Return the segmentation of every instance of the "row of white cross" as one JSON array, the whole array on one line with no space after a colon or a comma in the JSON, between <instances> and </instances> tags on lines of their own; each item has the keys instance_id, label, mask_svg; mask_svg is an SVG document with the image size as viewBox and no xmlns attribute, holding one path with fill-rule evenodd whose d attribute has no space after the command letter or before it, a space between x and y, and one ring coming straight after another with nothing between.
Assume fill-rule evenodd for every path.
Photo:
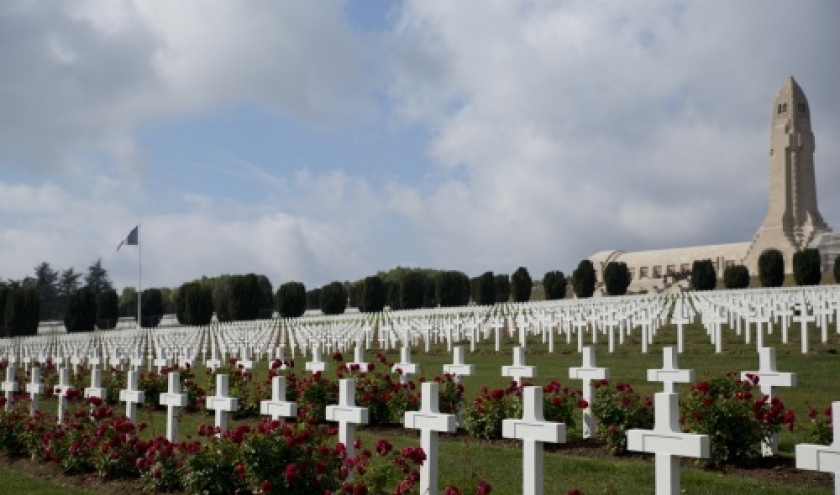
<instances>
[{"instance_id":1,"label":"row of white cross","mask_svg":"<svg viewBox=\"0 0 840 495\"><path fill-rule=\"evenodd\" d=\"M537 337L554 353L555 338L564 338L568 344L576 336L578 352L582 352L588 338L595 345L605 335L610 353L625 342L625 337L639 331L642 352L646 353L660 327L669 323L677 327L677 351L682 352L684 345L684 326L698 320L704 325L710 342L718 353L723 351L723 331L727 327L760 350L766 336L780 329L782 344L787 343L789 331L798 324L803 354L810 351L809 324L818 325L821 342L827 342L829 332L840 330L840 286L821 286L812 288L732 291L693 292L676 296L651 296L552 301L462 308L460 312L450 309L439 309L365 315L358 314L326 319L269 320L220 324L198 327L127 330L56 336L39 336L0 340L0 356L28 368L33 361L49 356L57 366L72 364L74 369L85 363L84 355L100 361L87 364L139 370L144 366L162 368L167 362L192 363L200 358L214 369L221 366L227 356L237 356L242 365L277 356L282 348L290 349L292 359L298 351L307 354L346 351L354 344L370 350L378 340L380 349L425 345L427 352L431 344L445 342L450 351L457 342L468 342L472 352L481 340L494 339L496 351L501 351L501 336L505 327L511 337L518 338L520 348L528 345L529 338Z\"/></svg>"},{"instance_id":2,"label":"row of white cross","mask_svg":"<svg viewBox=\"0 0 840 495\"><path fill-rule=\"evenodd\" d=\"M655 425L653 430L631 430L627 432L628 450L655 454L656 494L680 494L679 457L706 458L709 454L709 438L704 435L681 433L678 421L678 397L675 384L694 382L694 371L679 369L674 348L663 348L663 368L648 371L648 380L663 383L665 391L655 394ZM542 387L525 387L523 391L523 418L503 421L503 435L507 438L523 440L523 494L541 494L543 490L543 443L561 443L565 441L565 424L544 421L542 409ZM404 427L421 430L421 445L428 458L421 470L421 493L437 494L438 433L453 433L457 426L457 416L438 412L438 383L430 382L422 385L422 404L420 410L406 413ZM327 407L326 418L339 423L339 439L352 454L356 426L368 422L368 409L355 405L355 380L345 379L340 382L339 404ZM797 467L840 473L840 432L835 422L835 440L831 446L801 445L796 446ZM745 379L749 373L758 376L762 393L772 397L773 387L795 385L795 374L776 371L775 348L762 348L759 354L760 370L741 374ZM167 407L167 438L176 442L178 434L178 410L187 405L187 395L180 391L179 372L168 372L168 391L160 395L160 404ZM215 412L215 427L220 434L227 430L227 414L238 410L238 399L229 396L227 375L219 374L216 378L216 394L206 398L206 408ZM275 376L272 380L272 399L260 402L260 412L277 420L296 417L296 403L286 401L285 377ZM583 381L583 396L592 407L592 381L609 378L609 369L596 367L593 347L584 347L582 367L569 368L569 377ZM137 406L145 401L144 392L138 389L138 372L128 370L126 388L120 391L120 400L126 404L126 417L136 423ZM503 367L503 374L520 382L523 378L536 376L536 368L525 364L523 348L515 348L513 365ZM58 422L63 421L70 389L69 368L59 369L59 383L54 389L58 402ZM40 382L40 368L34 367L26 390L31 397L30 412L38 411L38 396L44 393L44 386ZM467 376L473 372L472 365L463 364L463 348L455 347L452 365L446 365L447 372ZM0 384L6 396L8 409L19 387L14 378L14 364L8 364L5 381ZM90 387L83 389L86 397L105 397L99 367L93 366ZM595 436L595 425L589 407L584 411L584 437ZM776 442L762 446L766 455L772 455L776 450ZM313 372L324 371L326 363L310 367ZM353 361L365 364L358 350ZM833 407L837 413L840 402L834 402Z\"/></svg>"}]
</instances>

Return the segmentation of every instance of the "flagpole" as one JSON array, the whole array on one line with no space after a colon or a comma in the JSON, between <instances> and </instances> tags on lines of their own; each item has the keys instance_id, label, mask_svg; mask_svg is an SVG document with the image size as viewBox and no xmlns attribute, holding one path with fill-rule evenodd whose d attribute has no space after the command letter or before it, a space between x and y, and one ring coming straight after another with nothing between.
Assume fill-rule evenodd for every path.
<instances>
[{"instance_id":1,"label":"flagpole","mask_svg":"<svg viewBox=\"0 0 840 495\"><path fill-rule=\"evenodd\" d=\"M140 240L140 233L139 229L140 225L137 226L138 232L138 237L137 241L138 247L138 276L137 313L138 317L137 322L137 328L140 329L142 328L142 308L141 304L142 294L142 243Z\"/></svg>"}]
</instances>

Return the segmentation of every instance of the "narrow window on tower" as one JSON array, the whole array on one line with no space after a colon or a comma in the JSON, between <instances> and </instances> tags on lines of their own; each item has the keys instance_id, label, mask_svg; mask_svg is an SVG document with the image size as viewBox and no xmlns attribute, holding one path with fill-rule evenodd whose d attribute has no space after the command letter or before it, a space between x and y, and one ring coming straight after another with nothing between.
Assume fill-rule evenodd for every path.
<instances>
[{"instance_id":1,"label":"narrow window on tower","mask_svg":"<svg viewBox=\"0 0 840 495\"><path fill-rule=\"evenodd\" d=\"M798 104L798 108L800 113L805 114L807 113L807 109L805 103L803 102L799 102Z\"/></svg>"}]
</instances>

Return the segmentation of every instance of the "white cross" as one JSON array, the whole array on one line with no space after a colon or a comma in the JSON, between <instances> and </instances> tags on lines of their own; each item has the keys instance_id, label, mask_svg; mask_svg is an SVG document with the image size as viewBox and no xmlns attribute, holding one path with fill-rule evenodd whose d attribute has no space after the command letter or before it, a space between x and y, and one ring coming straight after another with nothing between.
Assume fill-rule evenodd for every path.
<instances>
[{"instance_id":1,"label":"white cross","mask_svg":"<svg viewBox=\"0 0 840 495\"><path fill-rule=\"evenodd\" d=\"M139 372L141 371L145 364L145 360L142 354L139 352L135 354L130 358L130 366L132 370Z\"/></svg>"},{"instance_id":2,"label":"white cross","mask_svg":"<svg viewBox=\"0 0 840 495\"><path fill-rule=\"evenodd\" d=\"M14 399L14 394L19 391L19 386L15 379L15 364L9 363L6 369L6 380L2 384L2 389L5 393L6 404L5 405L5 410L10 411L12 407L12 403Z\"/></svg>"},{"instance_id":3,"label":"white cross","mask_svg":"<svg viewBox=\"0 0 840 495\"><path fill-rule=\"evenodd\" d=\"M742 372L740 377L745 380L749 379L748 375L756 375L759 379L758 384L762 394L768 396L768 400L773 398L773 387L789 387L796 386L796 373L780 372L776 370L776 352L775 348L763 347L759 349L759 370ZM778 433L775 433L769 442L762 442L762 452L764 456L771 456L777 453L779 440Z\"/></svg>"},{"instance_id":4,"label":"white cross","mask_svg":"<svg viewBox=\"0 0 840 495\"><path fill-rule=\"evenodd\" d=\"M490 326L494 330L495 344L495 351L500 353L501 349L501 331L505 324L499 319L497 319L492 322Z\"/></svg>"},{"instance_id":5,"label":"white cross","mask_svg":"<svg viewBox=\"0 0 840 495\"><path fill-rule=\"evenodd\" d=\"M93 353L93 357L92 357L87 360L89 365L92 367L96 367L100 365L100 364L104 364L101 358L100 358L98 349L94 349Z\"/></svg>"},{"instance_id":6,"label":"white cross","mask_svg":"<svg viewBox=\"0 0 840 495\"><path fill-rule=\"evenodd\" d=\"M243 346L240 352L240 360L237 361L237 366L242 366L246 370L253 370L254 364L253 360L251 358L250 351L247 346Z\"/></svg>"},{"instance_id":7,"label":"white cross","mask_svg":"<svg viewBox=\"0 0 840 495\"><path fill-rule=\"evenodd\" d=\"M278 369L282 370L287 368L285 361L284 351L284 347L281 345L276 347L275 355L274 359L280 363L280 365Z\"/></svg>"},{"instance_id":8,"label":"white cross","mask_svg":"<svg viewBox=\"0 0 840 495\"><path fill-rule=\"evenodd\" d=\"M211 353L211 359L205 361L205 365L212 370L219 368L223 364L219 356L218 349L214 341L212 346Z\"/></svg>"},{"instance_id":9,"label":"white cross","mask_svg":"<svg viewBox=\"0 0 840 495\"><path fill-rule=\"evenodd\" d=\"M677 495L681 494L680 485L680 457L703 458L708 458L710 454L709 436L703 435L682 433L679 426L678 415L679 405L677 393L661 392L655 394L655 424L653 430L632 429L627 431L627 445L629 451L655 453L655 495Z\"/></svg>"},{"instance_id":10,"label":"white cross","mask_svg":"<svg viewBox=\"0 0 840 495\"><path fill-rule=\"evenodd\" d=\"M355 427L356 424L367 424L369 419L368 414L368 408L355 406L355 390L356 384L354 379L341 379L339 383L339 405L328 405L326 408L326 421L334 421L339 423L339 442L344 444L348 459L354 455Z\"/></svg>"},{"instance_id":11,"label":"white cross","mask_svg":"<svg viewBox=\"0 0 840 495\"><path fill-rule=\"evenodd\" d=\"M602 324L603 328L607 331L608 335L608 350L611 355L614 351L615 345L615 329L618 327L619 323L614 313L610 313L608 316L603 319Z\"/></svg>"},{"instance_id":12,"label":"white cross","mask_svg":"<svg viewBox=\"0 0 840 495\"><path fill-rule=\"evenodd\" d=\"M800 323L801 335L801 352L806 355L809 351L808 332L807 326L809 322L815 322L815 317L808 315L807 307L804 302L797 305L801 315L792 317L792 321Z\"/></svg>"},{"instance_id":13,"label":"white cross","mask_svg":"<svg viewBox=\"0 0 840 495\"><path fill-rule=\"evenodd\" d=\"M584 335L586 331L588 325L588 321L584 318L582 314L578 314L577 319L572 322L572 324L575 328L577 334L578 340L578 352L582 352Z\"/></svg>"},{"instance_id":14,"label":"white cross","mask_svg":"<svg viewBox=\"0 0 840 495\"><path fill-rule=\"evenodd\" d=\"M718 354L722 353L722 326L727 320L725 315L719 314L717 309L713 309L710 315L704 317L706 324L710 326L709 331L711 335L712 342L715 346L715 352Z\"/></svg>"},{"instance_id":15,"label":"white cross","mask_svg":"<svg viewBox=\"0 0 840 495\"><path fill-rule=\"evenodd\" d=\"M26 385L26 390L29 394L30 398L30 416L34 416L39 409L39 395L44 394L45 388L41 381L41 371L40 367L33 367L31 373L31 379L30 383Z\"/></svg>"},{"instance_id":16,"label":"white cross","mask_svg":"<svg viewBox=\"0 0 840 495\"><path fill-rule=\"evenodd\" d=\"M363 356L364 350L362 346L360 340L356 345L354 351L354 360L348 365L358 365L360 373L367 373L368 369L368 363L364 362L364 358Z\"/></svg>"},{"instance_id":17,"label":"white cross","mask_svg":"<svg viewBox=\"0 0 840 495\"><path fill-rule=\"evenodd\" d=\"M63 421L63 417L67 407L67 396L72 390L69 380L69 369L65 368L59 368L59 383L53 387L53 392L58 398L58 415L57 421L60 425Z\"/></svg>"},{"instance_id":18,"label":"white cross","mask_svg":"<svg viewBox=\"0 0 840 495\"><path fill-rule=\"evenodd\" d=\"M569 369L569 378L583 380L583 388L582 386L583 399L587 402L587 406L583 411L583 438L590 438L596 436L596 423L591 411L593 397L591 381L609 379L609 369L596 367L594 348L588 346L583 348L583 363L582 367L574 367Z\"/></svg>"},{"instance_id":19,"label":"white cross","mask_svg":"<svg viewBox=\"0 0 840 495\"><path fill-rule=\"evenodd\" d=\"M421 409L417 411L407 411L404 416L404 427L421 430L421 446L427 457L420 470L420 493L426 495L438 495L438 438L439 432L451 433L456 431L456 416L452 414L443 414L439 412L439 384L435 382L424 382L422 386L422 396Z\"/></svg>"},{"instance_id":20,"label":"white cross","mask_svg":"<svg viewBox=\"0 0 840 495\"><path fill-rule=\"evenodd\" d=\"M186 366L192 367L194 362L194 356L196 356L196 352L191 352L191 348L184 348L179 360L179 365L183 367L188 367Z\"/></svg>"},{"instance_id":21,"label":"white cross","mask_svg":"<svg viewBox=\"0 0 840 495\"><path fill-rule=\"evenodd\" d=\"M78 354L78 349L74 349L72 357L70 358L70 362L72 366L73 372L75 375L78 371L78 367L85 365L85 358Z\"/></svg>"},{"instance_id":22,"label":"white cross","mask_svg":"<svg viewBox=\"0 0 840 495\"><path fill-rule=\"evenodd\" d=\"M94 366L91 371L91 386L84 389L84 397L87 398L95 397L104 401L107 397L107 389L102 387L101 386L101 370L96 366ZM91 405L91 411L93 411L93 405Z\"/></svg>"},{"instance_id":23,"label":"white cross","mask_svg":"<svg viewBox=\"0 0 840 495\"><path fill-rule=\"evenodd\" d=\"M401 357L400 362L394 364L392 368L392 372L400 372L400 382L404 384L409 381L409 376L415 374L419 373L419 366L411 362L411 348L407 345L402 347L400 353Z\"/></svg>"},{"instance_id":24,"label":"white cross","mask_svg":"<svg viewBox=\"0 0 840 495\"><path fill-rule=\"evenodd\" d=\"M312 349L312 361L305 363L305 368L313 374L326 371L328 368L328 364L322 361L320 348L318 345L314 345Z\"/></svg>"},{"instance_id":25,"label":"white cross","mask_svg":"<svg viewBox=\"0 0 840 495\"><path fill-rule=\"evenodd\" d=\"M218 374L216 382L216 395L212 396L206 397L206 408L215 411L215 426L219 431L218 437L227 431L227 413L237 411L238 409L238 399L233 397L228 397L228 376L223 374Z\"/></svg>"},{"instance_id":26,"label":"white cross","mask_svg":"<svg viewBox=\"0 0 840 495\"><path fill-rule=\"evenodd\" d=\"M137 405L143 403L145 399L144 391L138 390L138 371L127 371L127 382L126 389L119 390L119 402L126 402L126 416L130 422L136 424L137 409Z\"/></svg>"},{"instance_id":27,"label":"white cross","mask_svg":"<svg viewBox=\"0 0 840 495\"><path fill-rule=\"evenodd\" d=\"M153 365L157 367L157 371L159 374L162 373L163 368L167 368L169 365L169 360L167 357L165 349L161 346L157 351L157 357L152 361Z\"/></svg>"},{"instance_id":28,"label":"white cross","mask_svg":"<svg viewBox=\"0 0 840 495\"><path fill-rule=\"evenodd\" d=\"M523 419L504 419L502 423L504 438L524 440L523 469L523 495L542 495L544 491L543 473L544 455L544 448L543 443L564 443L566 439L566 424L545 421L543 411L543 388L539 386L528 386L523 389L522 403L523 407Z\"/></svg>"},{"instance_id":29,"label":"white cross","mask_svg":"<svg viewBox=\"0 0 840 495\"><path fill-rule=\"evenodd\" d=\"M188 399L187 394L181 393L180 378L179 373L173 371L168 373L168 391L160 394L159 400L159 404L167 407L167 439L171 442L177 442L178 432L178 409L186 407Z\"/></svg>"},{"instance_id":30,"label":"white cross","mask_svg":"<svg viewBox=\"0 0 840 495\"><path fill-rule=\"evenodd\" d=\"M525 366L524 349L521 347L515 347L513 350L513 366L502 366L502 376L513 378L520 387L522 384L522 378L532 378L536 376L536 366Z\"/></svg>"},{"instance_id":31,"label":"white cross","mask_svg":"<svg viewBox=\"0 0 840 495\"><path fill-rule=\"evenodd\" d=\"M677 324L678 343L677 346L678 353L683 353L684 349L684 330L683 325L691 323L692 319L683 313L682 303L680 302L679 309L675 309L674 314L671 318L671 324Z\"/></svg>"},{"instance_id":32,"label":"white cross","mask_svg":"<svg viewBox=\"0 0 840 495\"><path fill-rule=\"evenodd\" d=\"M471 376L474 372L474 365L468 365L464 363L464 349L458 345L453 348L453 363L444 365L443 369L444 373L454 375L456 383L460 383L463 376Z\"/></svg>"},{"instance_id":33,"label":"white cross","mask_svg":"<svg viewBox=\"0 0 840 495\"><path fill-rule=\"evenodd\" d=\"M116 370L120 371L125 362L125 358L122 355L120 350L116 349L113 354L109 361L110 365L116 369Z\"/></svg>"},{"instance_id":34,"label":"white cross","mask_svg":"<svg viewBox=\"0 0 840 495\"><path fill-rule=\"evenodd\" d=\"M787 307L775 310L775 315L778 321L780 318L782 325L782 343L787 345L788 341L788 328L791 316L793 316L793 311Z\"/></svg>"},{"instance_id":35,"label":"white cross","mask_svg":"<svg viewBox=\"0 0 840 495\"><path fill-rule=\"evenodd\" d=\"M676 383L690 383L694 381L694 370L683 370L678 368L677 361L677 357L672 347L663 347L663 369L647 369L647 381L658 382L663 382L665 393L676 393Z\"/></svg>"},{"instance_id":36,"label":"white cross","mask_svg":"<svg viewBox=\"0 0 840 495\"><path fill-rule=\"evenodd\" d=\"M800 469L832 473L835 475L835 494L840 493L840 418L840 401L832 402L833 433L832 442L830 446L812 444L797 444L795 448L796 469Z\"/></svg>"},{"instance_id":37,"label":"white cross","mask_svg":"<svg viewBox=\"0 0 840 495\"><path fill-rule=\"evenodd\" d=\"M284 418L291 417L295 417L297 413L297 406L295 402L286 401L286 381L284 376L274 376L272 379L272 396L271 400L264 400L260 402L260 411L261 415L270 415L273 420L282 422Z\"/></svg>"}]
</instances>

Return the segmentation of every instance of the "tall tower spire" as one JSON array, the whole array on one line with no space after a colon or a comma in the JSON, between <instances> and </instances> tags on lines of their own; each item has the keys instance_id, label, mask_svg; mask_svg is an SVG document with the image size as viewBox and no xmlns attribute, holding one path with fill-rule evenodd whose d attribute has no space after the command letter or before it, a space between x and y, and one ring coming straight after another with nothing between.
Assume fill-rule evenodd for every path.
<instances>
[{"instance_id":1,"label":"tall tower spire","mask_svg":"<svg viewBox=\"0 0 840 495\"><path fill-rule=\"evenodd\" d=\"M809 105L804 93L791 75L784 83L773 104L770 138L769 200L767 216L755 236L745 261L752 271L757 268L757 259L766 248L777 248L785 254L788 270L793 253L806 247L818 232L831 232L818 210L814 166L815 141L811 126Z\"/></svg>"}]
</instances>

